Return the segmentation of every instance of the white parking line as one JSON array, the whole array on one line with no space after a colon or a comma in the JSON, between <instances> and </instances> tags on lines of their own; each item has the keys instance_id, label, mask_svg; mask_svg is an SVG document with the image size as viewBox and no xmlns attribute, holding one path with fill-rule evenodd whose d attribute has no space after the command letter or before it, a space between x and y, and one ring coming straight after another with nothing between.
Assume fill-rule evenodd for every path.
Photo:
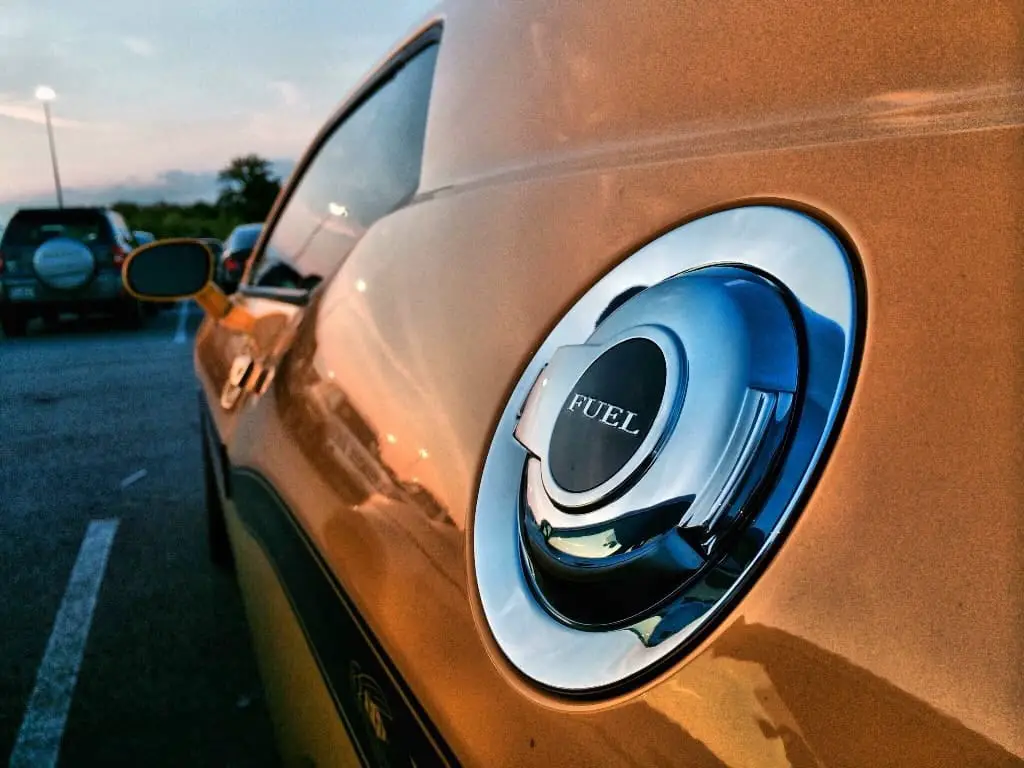
<instances>
[{"instance_id":1,"label":"white parking line","mask_svg":"<svg viewBox=\"0 0 1024 768\"><path fill-rule=\"evenodd\" d=\"M53 766L57 764L63 733L88 635L99 590L119 520L115 518L90 521L74 566L45 651L9 763L10 768Z\"/></svg>"},{"instance_id":2,"label":"white parking line","mask_svg":"<svg viewBox=\"0 0 1024 768\"><path fill-rule=\"evenodd\" d=\"M120 483L120 489L123 490L127 488L142 479L146 477L148 473L146 469L143 468L122 479Z\"/></svg>"},{"instance_id":3,"label":"white parking line","mask_svg":"<svg viewBox=\"0 0 1024 768\"><path fill-rule=\"evenodd\" d=\"M186 332L187 321L190 313L190 301L183 301L179 303L179 309L177 326L173 340L173 342L178 344L185 343L187 339Z\"/></svg>"}]
</instances>

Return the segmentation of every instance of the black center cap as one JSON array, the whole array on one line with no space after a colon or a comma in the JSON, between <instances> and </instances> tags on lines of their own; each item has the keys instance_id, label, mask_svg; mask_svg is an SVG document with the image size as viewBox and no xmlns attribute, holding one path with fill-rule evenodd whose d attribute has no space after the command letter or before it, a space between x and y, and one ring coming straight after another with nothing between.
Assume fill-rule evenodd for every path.
<instances>
[{"instance_id":1,"label":"black center cap","mask_svg":"<svg viewBox=\"0 0 1024 768\"><path fill-rule=\"evenodd\" d=\"M555 422L548 453L548 462L552 478L563 489L571 493L582 493L596 488L609 480L630 461L647 437L663 400L666 388L667 367L664 354L655 342L642 338L633 338L622 342L609 349L590 365L572 389Z\"/></svg>"}]
</instances>

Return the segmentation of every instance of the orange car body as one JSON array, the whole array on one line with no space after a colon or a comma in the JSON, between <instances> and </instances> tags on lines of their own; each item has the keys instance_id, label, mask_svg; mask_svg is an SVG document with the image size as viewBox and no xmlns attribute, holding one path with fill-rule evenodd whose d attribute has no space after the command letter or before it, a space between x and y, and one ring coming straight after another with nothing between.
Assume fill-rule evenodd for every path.
<instances>
[{"instance_id":1,"label":"orange car body","mask_svg":"<svg viewBox=\"0 0 1024 768\"><path fill-rule=\"evenodd\" d=\"M1024 397L1024 302L1021 284L1024 118L1022 7L1015 3L843 2L839 4L720 2L480 3L446 4L382 62L325 127L277 202L235 302L256 319L248 335L208 319L197 337L196 358L207 434L256 648L285 762L500 765L956 766L1017 765L1024 757ZM767 568L702 640L648 679L609 695L575 698L530 683L506 660L481 611L471 545L480 478L496 425L523 370L556 323L600 278L659 235L711 213L749 205L774 205L805 213L837 234L859 276L860 338L845 411L814 486ZM259 285L257 267L325 140L382 82L393 62L426 39L437 48L416 194L366 227L353 215L334 235L349 240L306 303ZM258 352L274 366L261 393L230 393L232 361Z\"/></svg>"}]
</instances>

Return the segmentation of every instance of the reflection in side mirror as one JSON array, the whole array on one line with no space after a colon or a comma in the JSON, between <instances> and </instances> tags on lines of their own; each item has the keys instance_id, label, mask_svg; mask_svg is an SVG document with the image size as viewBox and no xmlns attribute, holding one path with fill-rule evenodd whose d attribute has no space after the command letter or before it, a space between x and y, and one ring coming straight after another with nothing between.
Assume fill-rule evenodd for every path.
<instances>
[{"instance_id":1,"label":"reflection in side mirror","mask_svg":"<svg viewBox=\"0 0 1024 768\"><path fill-rule=\"evenodd\" d=\"M122 279L127 290L137 298L153 301L176 301L197 296L206 288L212 278L213 266L213 257L209 249L200 240L184 239L171 239L158 241L142 246L131 253L124 266Z\"/></svg>"}]
</instances>

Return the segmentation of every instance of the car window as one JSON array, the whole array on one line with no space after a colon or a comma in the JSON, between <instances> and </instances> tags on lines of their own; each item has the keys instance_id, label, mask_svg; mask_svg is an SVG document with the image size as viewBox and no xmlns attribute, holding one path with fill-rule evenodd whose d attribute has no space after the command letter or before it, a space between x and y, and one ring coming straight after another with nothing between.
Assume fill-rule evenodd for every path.
<instances>
[{"instance_id":1,"label":"car window","mask_svg":"<svg viewBox=\"0 0 1024 768\"><path fill-rule=\"evenodd\" d=\"M229 237L227 248L231 250L251 249L258 240L262 227L258 226L246 226L236 228Z\"/></svg>"},{"instance_id":2,"label":"car window","mask_svg":"<svg viewBox=\"0 0 1024 768\"><path fill-rule=\"evenodd\" d=\"M251 272L250 284L262 287L301 287L315 283L332 273L371 224L411 199L419 184L427 109L438 45L432 44L409 60L342 121L320 149L289 198Z\"/></svg>"},{"instance_id":3,"label":"car window","mask_svg":"<svg viewBox=\"0 0 1024 768\"><path fill-rule=\"evenodd\" d=\"M106 220L100 212L87 210L76 211L66 209L60 210L20 211L14 215L3 234L3 246L36 247L51 239L58 237L66 237L78 240L86 244L95 244L108 245L111 241L111 230Z\"/></svg>"}]
</instances>

